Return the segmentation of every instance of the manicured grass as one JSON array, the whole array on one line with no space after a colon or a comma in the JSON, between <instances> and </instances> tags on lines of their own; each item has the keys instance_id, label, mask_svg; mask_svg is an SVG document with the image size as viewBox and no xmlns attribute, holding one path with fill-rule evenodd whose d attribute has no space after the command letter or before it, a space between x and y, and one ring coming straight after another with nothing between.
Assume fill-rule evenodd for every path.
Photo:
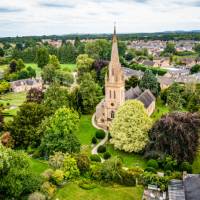
<instances>
[{"instance_id":1,"label":"manicured grass","mask_svg":"<svg viewBox=\"0 0 200 200\"><path fill-rule=\"evenodd\" d=\"M165 106L163 102L159 97L156 102L156 109L154 113L152 114L151 118L155 121L156 121L161 118L164 114L166 114L170 112L169 107L166 106L166 104Z\"/></svg>"},{"instance_id":2,"label":"manicured grass","mask_svg":"<svg viewBox=\"0 0 200 200\"><path fill-rule=\"evenodd\" d=\"M8 102L12 107L12 105L15 106L19 106L25 101L26 97L26 92L21 92L17 93L11 92L0 96L0 104L2 104L6 105Z\"/></svg>"},{"instance_id":3,"label":"manicured grass","mask_svg":"<svg viewBox=\"0 0 200 200\"><path fill-rule=\"evenodd\" d=\"M91 143L92 137L95 136L96 129L92 126L92 121L91 123L92 117L91 115L82 115L80 121L80 125L78 131L76 133L77 136L82 145L90 145Z\"/></svg>"},{"instance_id":4,"label":"manicured grass","mask_svg":"<svg viewBox=\"0 0 200 200\"><path fill-rule=\"evenodd\" d=\"M22 105L26 98L26 92L22 92L18 93L10 92L12 93L8 93L0 96L0 104L4 104L2 105L6 106L8 102L11 108L13 105L13 108L11 109L6 109L5 108L4 113L12 116L8 116L5 117L5 121L12 120L12 117L13 116L16 115L17 111L19 110L19 106Z\"/></svg>"},{"instance_id":5,"label":"manicured grass","mask_svg":"<svg viewBox=\"0 0 200 200\"><path fill-rule=\"evenodd\" d=\"M91 190L85 190L80 188L77 184L73 183L69 183L63 188L57 191L56 196L55 194L54 200L58 199L61 200L109 200L140 200L142 199L143 189L141 186L135 187L131 187L117 186L119 185L114 186L110 186L104 187L99 185L95 188Z\"/></svg>"},{"instance_id":6,"label":"manicured grass","mask_svg":"<svg viewBox=\"0 0 200 200\"><path fill-rule=\"evenodd\" d=\"M197 154L192 166L193 172L195 174L200 174L200 149L197 153Z\"/></svg>"},{"instance_id":7,"label":"manicured grass","mask_svg":"<svg viewBox=\"0 0 200 200\"><path fill-rule=\"evenodd\" d=\"M123 151L117 150L114 149L113 145L109 144L107 146L107 151L111 153L113 157L114 156L120 156L122 158L124 166L127 167L140 167L144 169L146 166L146 162L144 158L143 160L143 157L139 155L132 153L127 153Z\"/></svg>"},{"instance_id":8,"label":"manicured grass","mask_svg":"<svg viewBox=\"0 0 200 200\"><path fill-rule=\"evenodd\" d=\"M48 163L44 161L33 159L31 158L30 166L32 170L36 175L40 175L42 173L47 169L49 168L48 165Z\"/></svg>"}]
</instances>

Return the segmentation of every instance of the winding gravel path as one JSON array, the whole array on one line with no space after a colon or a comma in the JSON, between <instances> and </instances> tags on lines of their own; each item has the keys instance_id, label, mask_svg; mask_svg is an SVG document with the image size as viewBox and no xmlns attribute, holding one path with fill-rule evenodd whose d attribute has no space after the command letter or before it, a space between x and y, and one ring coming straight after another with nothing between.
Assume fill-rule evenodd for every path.
<instances>
[{"instance_id":1,"label":"winding gravel path","mask_svg":"<svg viewBox=\"0 0 200 200\"><path fill-rule=\"evenodd\" d=\"M91 154L94 155L94 154L98 154L97 150L99 146L104 145L108 140L108 131L97 126L95 122L95 113L92 118L92 124L96 129L103 130L105 133L105 138L102 140L96 145L95 146L92 150Z\"/></svg>"}]
</instances>

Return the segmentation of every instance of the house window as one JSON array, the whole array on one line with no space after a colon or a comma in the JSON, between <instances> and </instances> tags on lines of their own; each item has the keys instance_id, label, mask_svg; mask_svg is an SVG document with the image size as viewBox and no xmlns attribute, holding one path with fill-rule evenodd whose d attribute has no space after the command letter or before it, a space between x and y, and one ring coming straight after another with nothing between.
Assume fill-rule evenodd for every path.
<instances>
[{"instance_id":1,"label":"house window","mask_svg":"<svg viewBox=\"0 0 200 200\"><path fill-rule=\"evenodd\" d=\"M114 111L111 111L111 118L113 119L115 114Z\"/></svg>"}]
</instances>

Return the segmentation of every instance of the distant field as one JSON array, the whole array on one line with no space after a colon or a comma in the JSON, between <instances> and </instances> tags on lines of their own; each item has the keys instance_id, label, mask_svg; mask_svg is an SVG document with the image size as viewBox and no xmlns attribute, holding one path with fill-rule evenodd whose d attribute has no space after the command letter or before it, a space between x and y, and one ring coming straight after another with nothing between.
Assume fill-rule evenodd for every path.
<instances>
[{"instance_id":1,"label":"distant field","mask_svg":"<svg viewBox=\"0 0 200 200\"><path fill-rule=\"evenodd\" d=\"M26 67L30 67L29 66L36 70L36 74L37 76L41 76L41 72L42 72L41 68L38 67L36 63L26 63L26 65L25 63ZM61 64L61 69L65 70L66 69L70 71L75 71L76 69L76 64ZM8 65L0 65L0 73L3 73L8 67Z\"/></svg>"},{"instance_id":2,"label":"distant field","mask_svg":"<svg viewBox=\"0 0 200 200\"><path fill-rule=\"evenodd\" d=\"M70 183L58 190L54 198L54 200L58 200L56 199L63 200L141 200L142 198L143 191L143 187L140 186L136 187L126 187L117 185L111 186L104 186L104 187L99 185L95 188L91 190L86 190L82 189L75 183Z\"/></svg>"}]
</instances>

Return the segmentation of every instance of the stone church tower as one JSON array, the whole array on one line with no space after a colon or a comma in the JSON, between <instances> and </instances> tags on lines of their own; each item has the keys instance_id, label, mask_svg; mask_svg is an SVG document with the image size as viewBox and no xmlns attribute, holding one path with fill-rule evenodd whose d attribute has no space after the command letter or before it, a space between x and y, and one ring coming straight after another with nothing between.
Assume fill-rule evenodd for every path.
<instances>
[{"instance_id":1,"label":"stone church tower","mask_svg":"<svg viewBox=\"0 0 200 200\"><path fill-rule=\"evenodd\" d=\"M119 60L118 45L116 33L116 28L114 28L114 33L113 37L112 46L111 60L109 64L109 71L105 78L105 99L104 99L97 105L96 112L96 120L98 125L104 128L109 128L111 122L115 115L115 113L119 107L120 106L125 102L125 79L123 71Z\"/></svg>"}]
</instances>

